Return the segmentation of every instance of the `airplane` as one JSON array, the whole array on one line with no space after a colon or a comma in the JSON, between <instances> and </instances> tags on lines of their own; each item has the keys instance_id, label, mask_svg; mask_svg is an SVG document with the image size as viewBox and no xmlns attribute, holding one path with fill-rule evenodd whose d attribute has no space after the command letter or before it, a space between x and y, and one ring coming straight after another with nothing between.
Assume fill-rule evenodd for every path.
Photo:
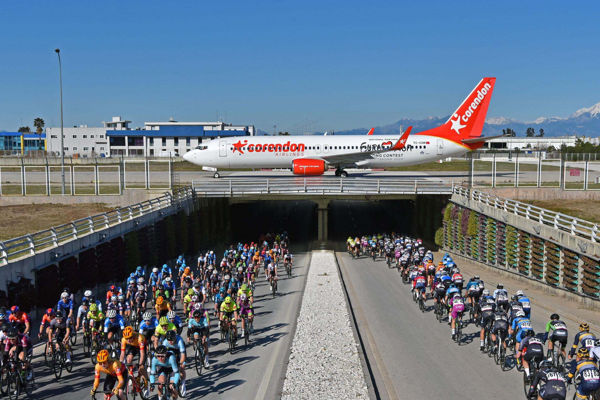
<instances>
[{"instance_id":1,"label":"airplane","mask_svg":"<svg viewBox=\"0 0 600 400\"><path fill-rule=\"evenodd\" d=\"M291 168L293 175L322 175L331 167L335 167L335 175L339 177L348 177L346 169L350 167L371 168L380 168L413 165L435 161L449 157L456 157L483 146L483 142L506 135L485 137L481 135L496 79L491 76L482 79L458 108L443 125L411 135L412 127L395 137L387 135L372 135L373 129L365 136L352 135L286 136L265 136L235 137L216 139L198 146L183 156L186 161L202 166L204 170L214 171L214 178L220 178L218 168Z\"/></svg>"}]
</instances>

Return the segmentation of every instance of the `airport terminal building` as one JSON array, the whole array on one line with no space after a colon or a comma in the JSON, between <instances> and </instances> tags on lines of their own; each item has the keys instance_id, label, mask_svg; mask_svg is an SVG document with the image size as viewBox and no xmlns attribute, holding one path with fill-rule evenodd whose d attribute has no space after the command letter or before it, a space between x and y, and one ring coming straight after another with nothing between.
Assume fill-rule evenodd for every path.
<instances>
[{"instance_id":1,"label":"airport terminal building","mask_svg":"<svg viewBox=\"0 0 600 400\"><path fill-rule=\"evenodd\" d=\"M121 119L121 117L113 117L111 121L103 122L103 127L89 127L85 125L70 128L64 127L64 152L67 157L105 157L118 156L159 157L180 156L191 150L204 141L227 136L255 136L255 127L251 125L234 125L221 122L179 122L172 119L166 122L146 122L143 129L130 129L130 121ZM46 129L48 140L47 151L58 156L60 150L60 127L52 127Z\"/></svg>"}]
</instances>

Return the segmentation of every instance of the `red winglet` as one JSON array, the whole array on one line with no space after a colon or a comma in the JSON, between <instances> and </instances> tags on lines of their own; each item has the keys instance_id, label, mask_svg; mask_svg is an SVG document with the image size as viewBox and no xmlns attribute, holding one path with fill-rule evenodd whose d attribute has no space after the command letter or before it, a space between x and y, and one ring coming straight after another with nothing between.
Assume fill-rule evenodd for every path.
<instances>
[{"instance_id":1,"label":"red winglet","mask_svg":"<svg viewBox=\"0 0 600 400\"><path fill-rule=\"evenodd\" d=\"M374 127L370 129L367 135L373 135L374 131Z\"/></svg>"},{"instance_id":2,"label":"red winglet","mask_svg":"<svg viewBox=\"0 0 600 400\"><path fill-rule=\"evenodd\" d=\"M407 142L408 137L412 129L412 126L409 126L402 136L399 139L396 143L390 150L400 150L404 148Z\"/></svg>"}]
</instances>

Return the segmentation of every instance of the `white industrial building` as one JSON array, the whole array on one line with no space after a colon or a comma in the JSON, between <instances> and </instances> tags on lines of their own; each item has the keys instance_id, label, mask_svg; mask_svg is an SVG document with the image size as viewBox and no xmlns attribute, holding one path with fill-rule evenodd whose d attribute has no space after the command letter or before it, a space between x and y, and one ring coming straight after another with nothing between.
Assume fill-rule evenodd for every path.
<instances>
[{"instance_id":1,"label":"white industrial building","mask_svg":"<svg viewBox=\"0 0 600 400\"><path fill-rule=\"evenodd\" d=\"M599 144L599 138L594 138L578 137L575 135L570 136L550 137L512 137L493 139L485 143L481 150L483 151L492 149L495 150L514 150L518 149L522 150L527 149L546 150L552 147L559 151L563 144L569 147L575 146L577 140L581 140L595 144Z\"/></svg>"}]
</instances>

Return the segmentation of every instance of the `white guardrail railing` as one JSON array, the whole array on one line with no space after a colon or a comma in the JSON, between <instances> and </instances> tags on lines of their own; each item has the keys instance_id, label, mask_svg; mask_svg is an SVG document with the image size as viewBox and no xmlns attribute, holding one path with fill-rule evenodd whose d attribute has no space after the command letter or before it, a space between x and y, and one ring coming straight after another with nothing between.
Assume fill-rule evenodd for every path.
<instances>
[{"instance_id":1,"label":"white guardrail railing","mask_svg":"<svg viewBox=\"0 0 600 400\"><path fill-rule=\"evenodd\" d=\"M525 218L566 232L572 235L580 237L598 243L600 227L598 224L535 206L515 200L503 198L477 190L468 188L460 185L454 185L453 189L453 193L470 200L479 202L484 204Z\"/></svg>"},{"instance_id":2,"label":"white guardrail railing","mask_svg":"<svg viewBox=\"0 0 600 400\"><path fill-rule=\"evenodd\" d=\"M125 207L120 208L104 213L91 216L38 232L0 242L0 266L5 265L10 261L24 256L31 255L56 247L65 243L105 229L181 202L193 198L193 192L191 186L174 190L173 194L167 193L163 196Z\"/></svg>"},{"instance_id":3,"label":"white guardrail railing","mask_svg":"<svg viewBox=\"0 0 600 400\"><path fill-rule=\"evenodd\" d=\"M299 178L254 179L248 178L214 179L193 180L192 187L197 195L207 197L231 197L257 195L282 194L287 195L344 195L363 194L367 195L388 194L452 194L453 182L448 181L380 179L358 178L335 179L323 177Z\"/></svg>"}]
</instances>

